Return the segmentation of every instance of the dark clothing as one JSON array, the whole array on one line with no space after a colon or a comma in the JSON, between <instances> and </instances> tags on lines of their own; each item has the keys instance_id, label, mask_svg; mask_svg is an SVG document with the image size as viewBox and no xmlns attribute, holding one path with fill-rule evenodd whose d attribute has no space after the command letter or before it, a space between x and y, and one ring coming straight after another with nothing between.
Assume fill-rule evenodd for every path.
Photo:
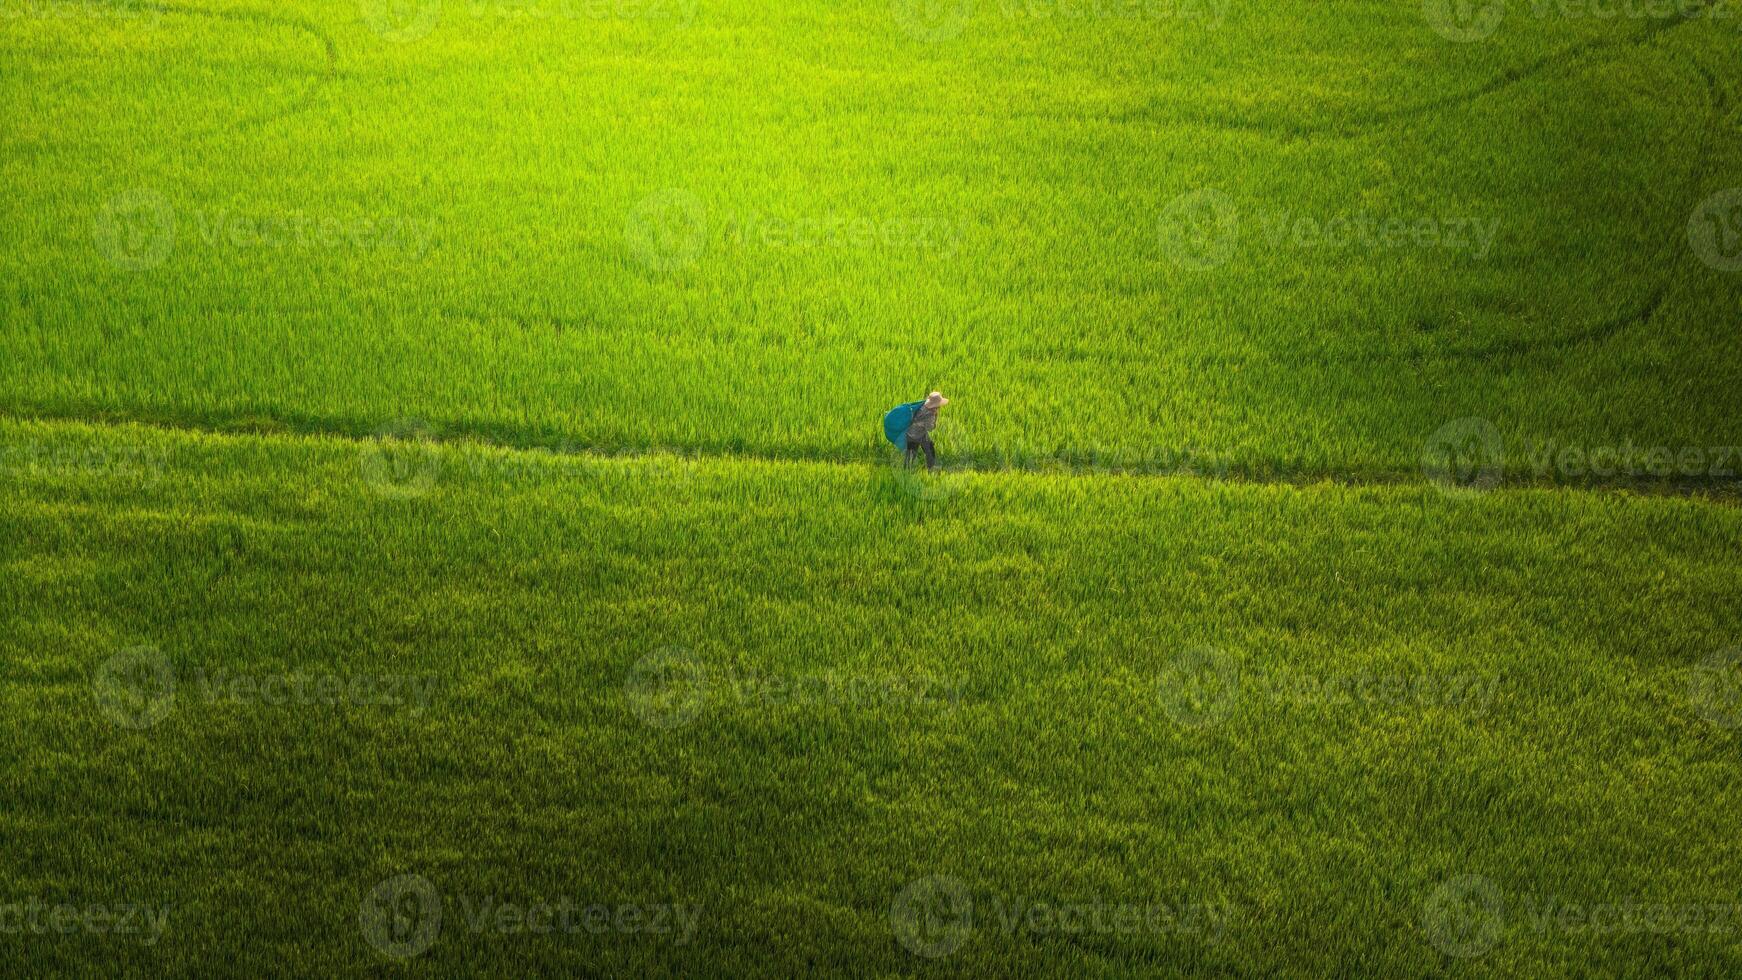
<instances>
[{"instance_id":1,"label":"dark clothing","mask_svg":"<svg viewBox=\"0 0 1742 980\"><path fill-rule=\"evenodd\" d=\"M922 405L914 414L906 431L906 438L910 443L923 440L929 444L929 434L937 426L939 406L926 406Z\"/></svg>"},{"instance_id":2,"label":"dark clothing","mask_svg":"<svg viewBox=\"0 0 1742 980\"><path fill-rule=\"evenodd\" d=\"M910 427L906 443L905 464L911 465L917 451L923 449L926 459L928 470L936 470L936 455L934 446L928 435L922 433L919 437L915 438ZM935 409L932 413L935 422Z\"/></svg>"}]
</instances>

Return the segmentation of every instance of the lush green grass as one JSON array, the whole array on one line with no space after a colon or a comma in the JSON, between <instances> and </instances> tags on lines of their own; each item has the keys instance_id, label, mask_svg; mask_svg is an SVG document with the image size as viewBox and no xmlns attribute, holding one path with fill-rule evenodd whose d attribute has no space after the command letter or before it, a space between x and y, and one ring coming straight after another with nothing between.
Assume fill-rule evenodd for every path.
<instances>
[{"instance_id":1,"label":"lush green grass","mask_svg":"<svg viewBox=\"0 0 1742 980\"><path fill-rule=\"evenodd\" d=\"M1102 455L1131 459L1185 446L1244 472L1413 473L1428 435L1461 416L1492 420L1516 466L1532 445L1710 447L1735 432L1738 360L1704 356L1733 338L1742 279L1703 263L1688 243L1688 224L1707 195L1742 179L1734 58L1742 15L1691 20L1542 15L1520 7L1487 42L1455 45L1433 31L1420 3L1152 6L1096 18L1048 4L976 4L963 24L912 34L898 3L645 5L445 3L429 34L396 43L371 30L368 4L317 1L279 12L222 0L109 16L15 17L0 48L0 163L7 186L0 265L0 409L80 418L95 413L213 425L270 419L306 430L368 433L408 418L514 445L669 446L812 458L867 458L882 407L938 385L959 395L947 433L955 460Z\"/></svg>"},{"instance_id":2,"label":"lush green grass","mask_svg":"<svg viewBox=\"0 0 1742 980\"><path fill-rule=\"evenodd\" d=\"M1727 503L1612 490L1736 483L1742 216L1713 195L1742 182L1736 60L1742 17L1601 17L1515 3L1490 38L1457 44L1434 30L1436 2L1111 5L705 0L409 4L0 0L0 798L0 960L14 972L536 972L1126 974L1735 973L1742 958L1738 808L1739 511ZM884 467L877 413L935 386L949 391L940 477ZM151 907L163 934L37 933L34 904ZM501 903L608 906L613 928L529 935L486 925Z\"/></svg>"},{"instance_id":3,"label":"lush green grass","mask_svg":"<svg viewBox=\"0 0 1742 980\"><path fill-rule=\"evenodd\" d=\"M1133 973L1722 972L1738 968L1736 704L1697 696L1705 662L1742 636L1737 509L1684 500L1532 490L1450 497L1426 488L1287 487L1119 477L953 474L939 499L918 501L879 466L588 457L37 424L6 424L0 638L6 896L78 903L132 901L170 909L163 939L5 936L5 958L34 972L112 965L209 971L352 971L385 961L359 926L359 906L380 880L418 873L444 896L441 932L413 964L420 972L590 970ZM467 919L483 902L678 903L696 911L691 936L476 934ZM953 878L974 903L973 928L935 962L902 946L890 908L911 880ZM1726 932L1572 929L1533 918L1546 904L1582 910L1606 903L1724 904ZM1043 904L1186 908L1174 926L1077 935L1002 924L1013 909ZM1505 904L1469 934L1439 932L1434 895L1464 874L1487 880ZM173 699L124 674L118 699L99 700L105 662L142 647L174 677ZM272 683L287 676L365 681L408 702L298 700ZM1449 957L1435 941L1474 941L1478 959ZM225 675L247 679L227 701L206 686Z\"/></svg>"}]
</instances>

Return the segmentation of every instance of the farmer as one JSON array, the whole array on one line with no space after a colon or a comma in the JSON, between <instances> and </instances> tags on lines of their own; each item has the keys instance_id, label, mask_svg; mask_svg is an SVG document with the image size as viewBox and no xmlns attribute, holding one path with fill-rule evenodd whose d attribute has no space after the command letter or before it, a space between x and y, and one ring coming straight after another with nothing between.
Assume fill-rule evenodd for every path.
<instances>
[{"instance_id":1,"label":"farmer","mask_svg":"<svg viewBox=\"0 0 1742 980\"><path fill-rule=\"evenodd\" d=\"M905 434L906 441L905 464L911 465L917 451L923 449L926 459L928 471L936 471L936 451L929 435L937 424L939 410L950 402L938 391L932 391L915 412Z\"/></svg>"}]
</instances>

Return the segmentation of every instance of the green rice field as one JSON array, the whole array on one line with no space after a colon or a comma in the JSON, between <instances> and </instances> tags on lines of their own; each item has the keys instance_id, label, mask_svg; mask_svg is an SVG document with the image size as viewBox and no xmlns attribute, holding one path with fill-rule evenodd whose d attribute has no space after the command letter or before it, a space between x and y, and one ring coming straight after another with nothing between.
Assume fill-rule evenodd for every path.
<instances>
[{"instance_id":1,"label":"green rice field","mask_svg":"<svg viewBox=\"0 0 1742 980\"><path fill-rule=\"evenodd\" d=\"M1742 967L1742 511L1742 9L1731 0L1340 0L1260 6L1213 0L319 0L0 0L0 864L0 963L9 975L1720 976ZM940 388L939 471L903 467L879 416Z\"/></svg>"}]
</instances>

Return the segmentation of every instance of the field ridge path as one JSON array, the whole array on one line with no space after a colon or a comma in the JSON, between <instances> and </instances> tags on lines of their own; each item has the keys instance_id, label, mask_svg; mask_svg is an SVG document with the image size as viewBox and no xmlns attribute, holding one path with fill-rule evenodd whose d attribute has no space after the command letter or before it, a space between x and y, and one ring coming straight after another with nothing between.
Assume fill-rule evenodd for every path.
<instances>
[{"instance_id":1,"label":"field ridge path","mask_svg":"<svg viewBox=\"0 0 1742 980\"><path fill-rule=\"evenodd\" d=\"M1182 453L1178 464L1148 465L1100 464L1062 456L1032 456L1018 460L966 453L944 461L940 475L976 474L980 475L1021 474L1079 477L1170 478L1234 484L1301 487L1325 483L1351 487L1437 487L1450 494L1476 496L1491 490L1550 490L1591 493L1623 492L1643 496L1688 499L1723 506L1742 505L1742 446L1734 446L1726 472L1701 476L1618 475L1570 480L1531 479L1504 472L1485 490L1441 485L1427 475L1426 469L1372 468L1360 470L1248 468L1194 463L1195 453ZM365 447L382 443L420 443L450 450L472 449L598 460L676 457L688 461L871 467L889 464L897 458L893 452L856 456L817 452L749 453L724 447L583 445L567 441L558 445L507 442L461 426L428 424L419 419L378 427L372 434L362 435L353 429L317 426L262 428L259 416L239 419L231 426L167 418L152 419L114 414L93 417L43 410L0 410L0 422L100 429L138 428L217 439L254 440L330 440ZM920 479L919 473L897 466L897 471Z\"/></svg>"}]
</instances>

